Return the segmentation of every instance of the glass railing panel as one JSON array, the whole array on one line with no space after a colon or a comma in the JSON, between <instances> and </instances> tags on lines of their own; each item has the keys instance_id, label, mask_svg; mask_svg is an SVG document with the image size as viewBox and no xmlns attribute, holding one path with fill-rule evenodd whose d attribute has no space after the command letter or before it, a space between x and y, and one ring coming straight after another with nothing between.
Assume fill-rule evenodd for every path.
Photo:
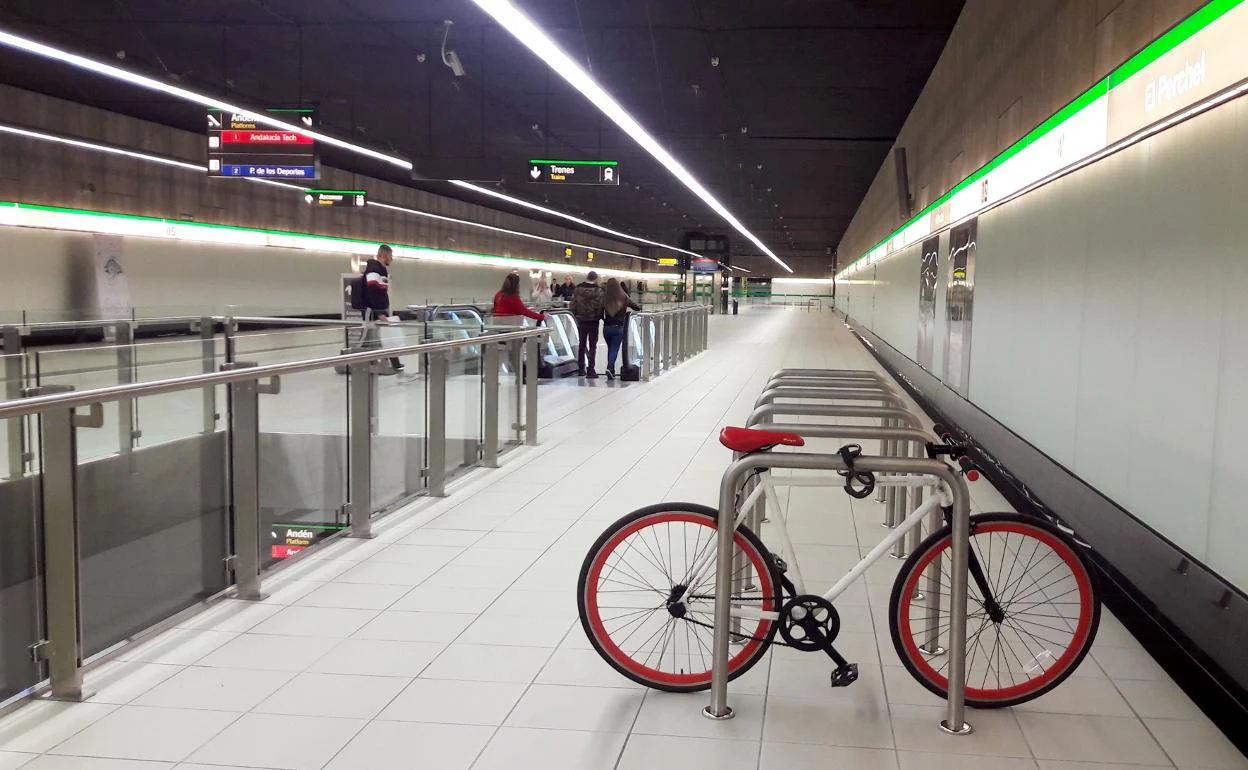
<instances>
[{"instance_id":1,"label":"glass railing panel","mask_svg":"<svg viewBox=\"0 0 1248 770\"><path fill-rule=\"evenodd\" d=\"M146 447L180 439L198 432L212 432L226 429L226 387L221 386L214 388L199 388L176 391L147 397L135 407L137 425L140 433L136 444ZM218 371L225 362L223 338L144 343L133 346L133 380L143 382L191 376Z\"/></svg>"},{"instance_id":2,"label":"glass railing panel","mask_svg":"<svg viewBox=\"0 0 1248 770\"><path fill-rule=\"evenodd\" d=\"M116 386L122 383L117 347L112 346L37 351L33 356L33 382L39 387L67 387L78 390ZM121 406L116 400L103 403L103 427L78 431L78 461L83 462L112 456L121 452L120 430Z\"/></svg>"},{"instance_id":3,"label":"glass railing panel","mask_svg":"<svg viewBox=\"0 0 1248 770\"><path fill-rule=\"evenodd\" d=\"M446 388L446 475L448 479L466 469L478 465L481 455L482 425L482 379L481 375L483 360L480 346L471 346L453 350L449 361Z\"/></svg>"},{"instance_id":4,"label":"glass railing panel","mask_svg":"<svg viewBox=\"0 0 1248 770\"><path fill-rule=\"evenodd\" d=\"M41 510L40 478L36 475L9 477L7 471L0 481L0 568L0 694L1 702L35 685L46 677L43 666L33 661L30 648L44 638L43 583L40 561L42 550L38 517ZM22 429L20 420L2 420L5 436Z\"/></svg>"},{"instance_id":5,"label":"glass railing panel","mask_svg":"<svg viewBox=\"0 0 1248 770\"><path fill-rule=\"evenodd\" d=\"M268 538L273 547L261 556L264 564L271 564L306 548L347 525L343 507L347 501L349 392L347 376L333 367L282 376L279 393L259 395L260 525L262 543ZM313 333L299 336L299 344L291 349L247 350L246 359L265 364L335 356L342 352L341 330L326 330L326 339L320 346L308 343ZM300 536L310 532L312 537Z\"/></svg>"},{"instance_id":6,"label":"glass railing panel","mask_svg":"<svg viewBox=\"0 0 1248 770\"><path fill-rule=\"evenodd\" d=\"M426 464L427 408L426 379L421 366L422 357L409 355L399 358L404 370L396 376L390 361L384 359L376 369L382 373L375 378L373 434L371 439L372 503L374 511L385 510L425 490L426 486L422 471ZM382 347L390 349L421 344L425 335L424 324L379 324L378 341Z\"/></svg>"},{"instance_id":7,"label":"glass railing panel","mask_svg":"<svg viewBox=\"0 0 1248 770\"><path fill-rule=\"evenodd\" d=\"M249 362L263 365L298 361L335 355L358 342L358 326L317 326L308 328L294 328L260 332L239 332L233 338L230 345L233 351L232 360L236 362Z\"/></svg>"},{"instance_id":8,"label":"glass railing panel","mask_svg":"<svg viewBox=\"0 0 1248 770\"><path fill-rule=\"evenodd\" d=\"M227 491L227 433L190 429L177 436L170 435L158 446L140 447L123 454L79 454L77 474L80 537L82 630L85 655L95 655L227 587L226 563L229 499ZM77 427L78 446L90 445L96 434L111 432L114 444L117 436L111 425L100 428ZM142 398L136 400L136 410L155 413L162 409Z\"/></svg>"}]
</instances>

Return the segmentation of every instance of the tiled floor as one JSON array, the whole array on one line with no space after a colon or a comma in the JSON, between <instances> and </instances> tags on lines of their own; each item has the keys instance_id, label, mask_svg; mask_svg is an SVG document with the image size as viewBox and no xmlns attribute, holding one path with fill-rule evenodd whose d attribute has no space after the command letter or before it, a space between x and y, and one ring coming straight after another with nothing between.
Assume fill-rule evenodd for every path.
<instances>
[{"instance_id":1,"label":"tiled floor","mask_svg":"<svg viewBox=\"0 0 1248 770\"><path fill-rule=\"evenodd\" d=\"M667 499L712 502L728 454L714 439L721 425L743 421L766 378L780 366L866 368L873 362L830 315L776 310L713 318L711 350L652 383L623 387L600 380L589 388L566 382L542 387L542 446L510 456L504 469L470 477L446 500L426 501L381 523L377 540L338 543L271 580L263 605L226 601L91 674L95 697L84 704L35 703L0 721L0 770L202 770L228 768L364 770L394 768L714 770L1126 770L1133 767L1248 768L1247 764L1113 618L1106 615L1092 655L1072 679L1047 696L1015 710L971 711L974 735L950 738L936 730L942 703L910 679L893 651L883 612L897 563L885 560L842 598L840 648L861 665L862 679L850 689L829 689L827 660L777 648L731 688L735 720L711 723L699 714L707 695L674 695L642 689L616 674L591 650L576 619L575 582L585 551L608 523L635 507ZM804 488L784 495L811 578L826 577L826 566L879 539L879 506ZM1000 496L981 482L972 489L976 509L1000 510Z\"/></svg>"}]
</instances>

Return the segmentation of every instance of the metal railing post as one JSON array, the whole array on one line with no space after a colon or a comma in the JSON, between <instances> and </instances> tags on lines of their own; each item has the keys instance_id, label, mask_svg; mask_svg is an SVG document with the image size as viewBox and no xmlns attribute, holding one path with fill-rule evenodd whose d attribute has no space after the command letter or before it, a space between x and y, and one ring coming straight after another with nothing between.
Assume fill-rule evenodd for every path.
<instances>
[{"instance_id":1,"label":"metal railing post","mask_svg":"<svg viewBox=\"0 0 1248 770\"><path fill-rule=\"evenodd\" d=\"M116 345L117 371L117 380L119 385L132 384L135 380L134 325L128 321L119 321L114 324L114 341ZM118 400L118 428L119 450L123 455L132 452L141 433L137 428L136 419L136 400L132 398L123 398Z\"/></svg>"},{"instance_id":2,"label":"metal railing post","mask_svg":"<svg viewBox=\"0 0 1248 770\"><path fill-rule=\"evenodd\" d=\"M518 444L522 442L523 423L524 380L522 354L522 344L518 339L507 342L508 357L513 369L512 374L515 380L515 385L513 389L512 420L509 431L510 439L513 443Z\"/></svg>"},{"instance_id":3,"label":"metal railing post","mask_svg":"<svg viewBox=\"0 0 1248 770\"><path fill-rule=\"evenodd\" d=\"M47 660L50 683L50 699L81 702L85 697L81 667L80 550L76 479L77 452L74 408L50 409L40 415L42 458L42 513L44 544L44 584L46 595L46 618L47 644L40 656ZM68 392L71 387L39 388L31 395Z\"/></svg>"},{"instance_id":4,"label":"metal railing post","mask_svg":"<svg viewBox=\"0 0 1248 770\"><path fill-rule=\"evenodd\" d=\"M662 367L662 345L661 336L660 317L656 315L650 317L649 320L647 343L650 347L650 352L651 364L650 373L651 377L659 375Z\"/></svg>"},{"instance_id":5,"label":"metal railing post","mask_svg":"<svg viewBox=\"0 0 1248 770\"><path fill-rule=\"evenodd\" d=\"M224 319L223 323L224 353L225 363L230 364L236 362L236 338L238 330L238 321L230 315Z\"/></svg>"},{"instance_id":6,"label":"metal railing post","mask_svg":"<svg viewBox=\"0 0 1248 770\"><path fill-rule=\"evenodd\" d=\"M499 428L499 388L500 351L498 344L486 342L483 346L482 356L483 396L483 442L482 461L486 468L498 468Z\"/></svg>"},{"instance_id":7,"label":"metal railing post","mask_svg":"<svg viewBox=\"0 0 1248 770\"><path fill-rule=\"evenodd\" d=\"M201 341L202 372L206 374L211 373L216 370L215 330L215 320L211 317L204 317L200 319L198 329ZM203 433L215 433L220 416L217 410L216 397L216 389L213 385L203 388L202 395Z\"/></svg>"},{"instance_id":8,"label":"metal railing post","mask_svg":"<svg viewBox=\"0 0 1248 770\"><path fill-rule=\"evenodd\" d=\"M237 598L249 601L258 601L265 598L261 590L259 462L259 384L256 379L230 383L229 413L233 551L230 562L237 590ZM224 364L227 370L250 368L256 364L235 362Z\"/></svg>"},{"instance_id":9,"label":"metal railing post","mask_svg":"<svg viewBox=\"0 0 1248 770\"><path fill-rule=\"evenodd\" d=\"M427 378L428 398L428 477L429 495L436 497L446 497L447 409L447 393L448 361L446 353L440 351L428 354Z\"/></svg>"},{"instance_id":10,"label":"metal railing post","mask_svg":"<svg viewBox=\"0 0 1248 770\"><path fill-rule=\"evenodd\" d=\"M16 400L22 398L24 387L23 347L20 328L15 326L5 326L0 331L0 340L5 358L4 374L5 378L5 396L7 400ZM27 450L27 428L30 419L24 416L10 419L6 425L7 467L7 477L12 479L24 476L32 458Z\"/></svg>"},{"instance_id":11,"label":"metal railing post","mask_svg":"<svg viewBox=\"0 0 1248 770\"><path fill-rule=\"evenodd\" d=\"M368 539L374 536L371 530L372 496L372 438L374 431L374 366L369 363L358 363L349 367L349 447L348 470L350 481L349 503L350 523L350 537Z\"/></svg>"},{"instance_id":12,"label":"metal railing post","mask_svg":"<svg viewBox=\"0 0 1248 770\"><path fill-rule=\"evenodd\" d=\"M525 412L524 416L525 434L525 443L529 445L537 445L538 421L538 379L539 351L538 338L531 337L524 340L525 359L526 363L525 392Z\"/></svg>"},{"instance_id":13,"label":"metal railing post","mask_svg":"<svg viewBox=\"0 0 1248 770\"><path fill-rule=\"evenodd\" d=\"M950 590L950 615L948 673L947 716L940 726L943 731L958 735L969 734L973 729L965 721L966 651L966 613L968 600L970 513L968 492L964 481L958 476L951 485L954 490L953 497Z\"/></svg>"}]
</instances>

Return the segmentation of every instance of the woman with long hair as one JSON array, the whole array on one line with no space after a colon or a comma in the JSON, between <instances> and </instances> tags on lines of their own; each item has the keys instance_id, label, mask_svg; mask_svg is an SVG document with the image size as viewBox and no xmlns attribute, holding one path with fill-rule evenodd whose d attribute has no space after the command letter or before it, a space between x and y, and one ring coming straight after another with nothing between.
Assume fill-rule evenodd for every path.
<instances>
[{"instance_id":1,"label":"woman with long hair","mask_svg":"<svg viewBox=\"0 0 1248 770\"><path fill-rule=\"evenodd\" d=\"M606 372L609 380L616 377L615 363L627 330L629 310L641 311L641 306L631 300L616 278L608 278L604 294L603 305L603 333L608 349L608 362Z\"/></svg>"},{"instance_id":2,"label":"woman with long hair","mask_svg":"<svg viewBox=\"0 0 1248 770\"><path fill-rule=\"evenodd\" d=\"M544 319L544 315L533 311L525 305L520 295L520 276L515 273L509 273L505 278L501 288L494 297L493 314L495 323L505 323L519 325L518 318L522 316L539 321Z\"/></svg>"}]
</instances>

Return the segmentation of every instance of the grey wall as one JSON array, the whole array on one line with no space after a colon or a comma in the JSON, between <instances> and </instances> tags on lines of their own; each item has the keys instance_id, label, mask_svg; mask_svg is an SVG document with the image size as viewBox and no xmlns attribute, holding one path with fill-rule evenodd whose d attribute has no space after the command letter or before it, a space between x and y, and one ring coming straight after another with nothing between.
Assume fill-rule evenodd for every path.
<instances>
[{"instance_id":1,"label":"grey wall","mask_svg":"<svg viewBox=\"0 0 1248 770\"><path fill-rule=\"evenodd\" d=\"M211 179L205 174L0 133L0 200L317 234L565 263L562 246L379 209L314 209L296 192L240 180ZM226 248L130 238L126 242L127 267L136 305L205 307L250 303L295 308L337 306L336 277L349 268L347 257L299 250ZM204 164L206 149L205 137L0 85L0 120ZM71 295L71 274L77 269L69 255L80 235L0 227L0 256L7 270L0 286L0 308L70 309L82 300ZM326 167L318 186L367 189L374 200L556 239L636 254L636 247ZM403 303L454 297L493 296L505 270L402 262L395 272L395 297ZM644 262L599 253L594 266L638 270ZM583 264L584 255L579 249L572 263Z\"/></svg>"},{"instance_id":2,"label":"grey wall","mask_svg":"<svg viewBox=\"0 0 1248 770\"><path fill-rule=\"evenodd\" d=\"M1095 83L1174 24L1204 4L1204 0L969 0L936 67L897 138L896 145L907 149L910 184L917 213ZM839 246L841 267L856 259L901 225L892 159L883 164Z\"/></svg>"}]
</instances>

